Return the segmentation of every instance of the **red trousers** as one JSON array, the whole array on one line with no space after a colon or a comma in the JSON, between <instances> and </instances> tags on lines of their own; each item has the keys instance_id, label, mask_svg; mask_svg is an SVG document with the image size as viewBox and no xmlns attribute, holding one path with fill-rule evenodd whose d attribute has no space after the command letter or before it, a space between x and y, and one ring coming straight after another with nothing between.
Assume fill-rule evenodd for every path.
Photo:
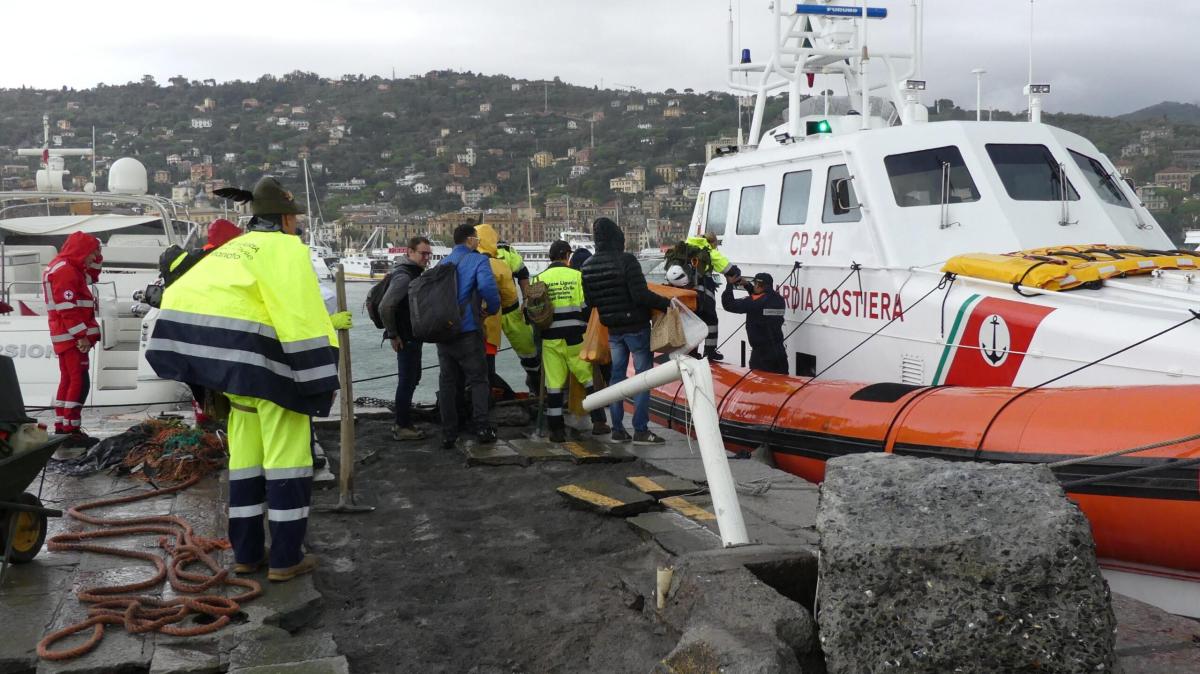
<instances>
[{"instance_id":1,"label":"red trousers","mask_svg":"<svg viewBox=\"0 0 1200 674\"><path fill-rule=\"evenodd\" d=\"M56 418L55 433L67 433L76 432L81 429L81 418L82 408L90 389L88 354L80 352L76 347L57 355L60 372L60 380L56 398L53 402Z\"/></svg>"}]
</instances>

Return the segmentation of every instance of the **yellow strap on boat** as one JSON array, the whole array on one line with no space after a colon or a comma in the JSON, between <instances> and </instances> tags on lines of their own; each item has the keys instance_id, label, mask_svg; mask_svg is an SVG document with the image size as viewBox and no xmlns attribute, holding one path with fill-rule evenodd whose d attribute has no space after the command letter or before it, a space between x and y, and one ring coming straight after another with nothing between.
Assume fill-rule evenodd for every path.
<instances>
[{"instance_id":1,"label":"yellow strap on boat","mask_svg":"<svg viewBox=\"0 0 1200 674\"><path fill-rule=\"evenodd\" d=\"M1158 251L1123 245L1090 244L1084 245L1057 246L1019 251L1006 254L973 253L951 257L941 271L964 276L1053 291L1067 290L1113 277L1143 274L1158 269L1200 269L1200 256L1174 251Z\"/></svg>"}]
</instances>

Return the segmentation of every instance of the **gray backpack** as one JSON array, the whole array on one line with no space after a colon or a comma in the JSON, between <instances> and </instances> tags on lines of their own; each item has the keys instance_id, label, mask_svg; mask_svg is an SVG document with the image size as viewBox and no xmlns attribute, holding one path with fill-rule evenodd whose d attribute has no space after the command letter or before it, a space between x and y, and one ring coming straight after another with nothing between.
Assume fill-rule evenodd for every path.
<instances>
[{"instance_id":1,"label":"gray backpack","mask_svg":"<svg viewBox=\"0 0 1200 674\"><path fill-rule=\"evenodd\" d=\"M463 321L462 308L458 303L457 270L453 263L443 261L411 281L408 292L408 301L413 338L421 342L441 343L452 340L460 333Z\"/></svg>"}]
</instances>

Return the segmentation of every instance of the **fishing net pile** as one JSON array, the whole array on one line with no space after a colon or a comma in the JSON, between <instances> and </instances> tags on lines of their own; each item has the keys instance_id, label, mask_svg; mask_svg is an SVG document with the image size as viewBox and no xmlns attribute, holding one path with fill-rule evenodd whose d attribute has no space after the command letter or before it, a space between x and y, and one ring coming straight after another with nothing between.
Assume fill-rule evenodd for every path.
<instances>
[{"instance_id":1,"label":"fishing net pile","mask_svg":"<svg viewBox=\"0 0 1200 674\"><path fill-rule=\"evenodd\" d=\"M228 453L226 439L223 432L190 427L178 420L164 419L148 419L118 435L106 438L92 446L87 453L76 459L55 462L54 471L70 475L82 476L114 468L121 473L128 473L145 480L182 481L219 470L226 466Z\"/></svg>"}]
</instances>

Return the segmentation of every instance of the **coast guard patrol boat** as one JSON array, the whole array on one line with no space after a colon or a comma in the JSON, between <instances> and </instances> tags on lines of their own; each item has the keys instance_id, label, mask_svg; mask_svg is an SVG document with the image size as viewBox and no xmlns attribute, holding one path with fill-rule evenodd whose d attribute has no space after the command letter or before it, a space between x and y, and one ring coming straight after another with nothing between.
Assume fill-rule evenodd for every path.
<instances>
[{"instance_id":1,"label":"coast guard patrol boat","mask_svg":"<svg viewBox=\"0 0 1200 674\"><path fill-rule=\"evenodd\" d=\"M888 15L887 9L807 0L791 4L777 1L772 5L776 39L763 59L735 53L729 21L729 87L756 97L748 138L720 151L707 166L688 233L716 233L723 253L746 273L771 272L787 304L784 331L792 373L779 381L741 373L749 357L741 315L722 314L720 322L726 365L713 367L720 389L728 371L730 385L722 412L722 432L758 438L804 476L820 480L824 460L850 451L900 451L895 438L904 431L906 394L930 403L954 392L976 406L983 433L962 452L949 448L975 428L947 402L926 455L954 459L987 458L992 449L1018 461L1054 461L1064 445L1079 442L1094 454L1197 433L1189 401L1200 394L1200 258L1176 248L1110 161L1086 138L1042 122L1041 105L1050 85L1028 82L1028 122L928 121L921 62L922 4L913 1L910 50L874 51L867 37ZM1114 461L1112 481L1081 490L1098 497L1071 495L1091 518L1113 588L1187 615L1200 615L1200 555L1183 554L1168 539L1200 538L1200 519L1175 510L1200 506L1196 467L1126 477L1128 468L1200 457L1200 443L1174 443L1162 457L1133 454ZM878 437L838 429L838 415L812 419L818 382L894 385L895 415L881 422ZM1026 389L1081 391L1104 403L1044 421L1032 395L1008 405ZM848 98L807 97L817 75L844 80ZM789 105L783 122L765 129L768 98L786 90ZM1014 425L1021 449L988 430L1004 428L1015 416L1029 426ZM799 441L780 432L792 422L817 429ZM1021 428L1049 427L1057 435L1020 436ZM755 398L776 401L757 413L749 407ZM1109 533L1140 530L1140 540ZM656 392L661 418L672 415Z\"/></svg>"}]
</instances>

